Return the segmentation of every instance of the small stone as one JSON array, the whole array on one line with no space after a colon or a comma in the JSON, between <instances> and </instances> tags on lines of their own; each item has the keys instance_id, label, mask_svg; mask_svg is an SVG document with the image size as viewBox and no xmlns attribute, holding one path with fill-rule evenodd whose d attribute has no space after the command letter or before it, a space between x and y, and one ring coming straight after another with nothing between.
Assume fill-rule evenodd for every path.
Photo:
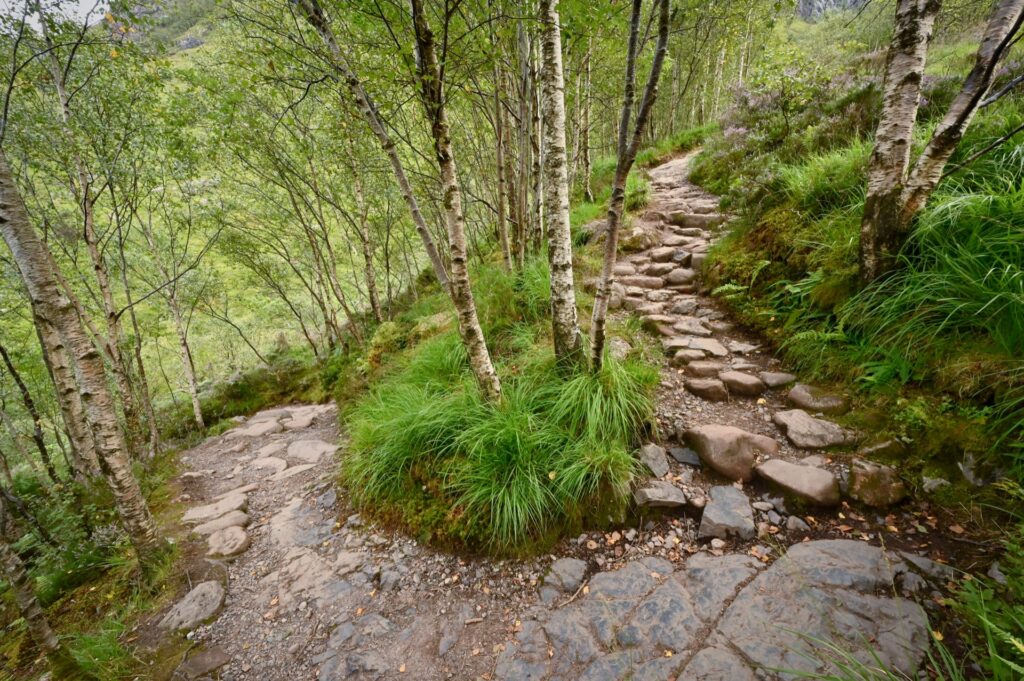
<instances>
[{"instance_id":1,"label":"small stone","mask_svg":"<svg viewBox=\"0 0 1024 681\"><path fill-rule=\"evenodd\" d=\"M778 454L779 444L771 438L726 425L708 424L687 430L682 435L682 439L699 454L701 459L719 473L733 480L747 481L751 479L757 454Z\"/></svg>"},{"instance_id":2,"label":"small stone","mask_svg":"<svg viewBox=\"0 0 1024 681\"><path fill-rule=\"evenodd\" d=\"M712 401L726 401L729 395L724 383L721 380L708 378L685 379L684 384L687 390L697 396Z\"/></svg>"},{"instance_id":3,"label":"small stone","mask_svg":"<svg viewBox=\"0 0 1024 681\"><path fill-rule=\"evenodd\" d=\"M757 501L752 503L752 507L755 509L766 513L774 510L774 506L770 502L762 501Z\"/></svg>"},{"instance_id":4,"label":"small stone","mask_svg":"<svg viewBox=\"0 0 1024 681\"><path fill-rule=\"evenodd\" d=\"M786 530L793 533L809 533L811 528L806 522L797 516L789 516L786 522Z\"/></svg>"},{"instance_id":5,"label":"small stone","mask_svg":"<svg viewBox=\"0 0 1024 681\"><path fill-rule=\"evenodd\" d=\"M633 348L627 341L619 337L611 337L608 342L608 351L610 356L619 361L625 360Z\"/></svg>"},{"instance_id":6,"label":"small stone","mask_svg":"<svg viewBox=\"0 0 1024 681\"><path fill-rule=\"evenodd\" d=\"M738 371L724 371L719 374L719 378L726 386L731 394L748 397L755 397L761 394L765 389L765 384L758 378L752 375Z\"/></svg>"},{"instance_id":7,"label":"small stone","mask_svg":"<svg viewBox=\"0 0 1024 681\"><path fill-rule=\"evenodd\" d=\"M698 468L702 466L701 460L698 454L694 450L687 447L673 447L668 450L669 455L677 461L682 464Z\"/></svg>"},{"instance_id":8,"label":"small stone","mask_svg":"<svg viewBox=\"0 0 1024 681\"><path fill-rule=\"evenodd\" d=\"M652 480L642 487L634 491L634 501L638 507L663 508L672 508L686 505L686 497L683 491L668 482L660 480Z\"/></svg>"},{"instance_id":9,"label":"small stone","mask_svg":"<svg viewBox=\"0 0 1024 681\"><path fill-rule=\"evenodd\" d=\"M544 585L554 587L565 593L571 594L575 592L582 583L586 573L587 564L581 560L573 558L562 558L553 562L547 574L543 580Z\"/></svg>"},{"instance_id":10,"label":"small stone","mask_svg":"<svg viewBox=\"0 0 1024 681\"><path fill-rule=\"evenodd\" d=\"M694 336L706 337L711 335L711 331L699 318L687 315L683 315L675 319L673 326L673 331L683 334Z\"/></svg>"},{"instance_id":11,"label":"small stone","mask_svg":"<svg viewBox=\"0 0 1024 681\"><path fill-rule=\"evenodd\" d=\"M748 354L757 351L760 347L759 345L738 341L732 341L727 344L730 351L739 354Z\"/></svg>"},{"instance_id":12,"label":"small stone","mask_svg":"<svg viewBox=\"0 0 1024 681\"><path fill-rule=\"evenodd\" d=\"M797 377L793 374L781 372L772 372L764 371L759 373L759 376L766 386L773 389L787 385L795 381Z\"/></svg>"},{"instance_id":13,"label":"small stone","mask_svg":"<svg viewBox=\"0 0 1024 681\"><path fill-rule=\"evenodd\" d=\"M732 486L713 486L710 491L710 500L705 506L698 532L699 538L716 537L724 539L730 536L736 536L742 539L749 539L755 536L756 530L751 507L748 499L744 493Z\"/></svg>"},{"instance_id":14,"label":"small stone","mask_svg":"<svg viewBox=\"0 0 1024 681\"><path fill-rule=\"evenodd\" d=\"M685 372L689 375L702 378L713 377L717 377L724 367L722 363L714 361L701 359L687 363ZM684 352L701 352L697 351L688 350ZM702 351L700 356L703 357Z\"/></svg>"},{"instance_id":15,"label":"small stone","mask_svg":"<svg viewBox=\"0 0 1024 681\"><path fill-rule=\"evenodd\" d=\"M671 361L673 367L688 366L696 361L701 361L706 356L703 351L688 349L677 350Z\"/></svg>"},{"instance_id":16,"label":"small stone","mask_svg":"<svg viewBox=\"0 0 1024 681\"><path fill-rule=\"evenodd\" d=\"M652 473L656 477L660 478L667 474L669 470L669 466L666 457L666 450L658 445L649 443L640 448L638 456L641 461Z\"/></svg>"},{"instance_id":17,"label":"small stone","mask_svg":"<svg viewBox=\"0 0 1024 681\"><path fill-rule=\"evenodd\" d=\"M218 581L205 581L197 585L180 601L173 606L160 622L160 627L167 630L176 631L190 630L207 621L218 613L225 599L225 592L223 587Z\"/></svg>"},{"instance_id":18,"label":"small stone","mask_svg":"<svg viewBox=\"0 0 1024 681\"><path fill-rule=\"evenodd\" d=\"M933 493L940 488L951 485L948 480L941 478L931 478L926 476L922 476L922 488L927 493Z\"/></svg>"},{"instance_id":19,"label":"small stone","mask_svg":"<svg viewBox=\"0 0 1024 681\"><path fill-rule=\"evenodd\" d=\"M179 666L176 672L176 677L179 676L189 681L206 677L213 672L229 663L231 659L224 649L215 645L194 653L183 663Z\"/></svg>"},{"instance_id":20,"label":"small stone","mask_svg":"<svg viewBox=\"0 0 1024 681\"><path fill-rule=\"evenodd\" d=\"M686 315L691 315L696 311L698 306L696 298L692 297L685 297L677 300L672 306L671 311L673 314Z\"/></svg>"},{"instance_id":21,"label":"small stone","mask_svg":"<svg viewBox=\"0 0 1024 681\"><path fill-rule=\"evenodd\" d=\"M779 459L771 459L756 467L757 473L763 478L792 494L822 506L833 506L839 504L840 496L838 481L832 473L824 469L792 463Z\"/></svg>"},{"instance_id":22,"label":"small stone","mask_svg":"<svg viewBox=\"0 0 1024 681\"><path fill-rule=\"evenodd\" d=\"M849 493L852 498L869 506L881 508L897 503L906 496L906 488L895 470L891 467L859 459L854 459L851 465L850 474Z\"/></svg>"},{"instance_id":23,"label":"small stone","mask_svg":"<svg viewBox=\"0 0 1024 681\"><path fill-rule=\"evenodd\" d=\"M219 559L233 558L247 550L250 544L250 539L246 531L241 527L236 525L226 527L211 534L208 538L208 546L207 557Z\"/></svg>"},{"instance_id":24,"label":"small stone","mask_svg":"<svg viewBox=\"0 0 1024 681\"><path fill-rule=\"evenodd\" d=\"M725 548L727 544L723 539L717 538L713 538L710 543L711 548L717 550L721 550Z\"/></svg>"},{"instance_id":25,"label":"small stone","mask_svg":"<svg viewBox=\"0 0 1024 681\"><path fill-rule=\"evenodd\" d=\"M723 345L718 341L712 338L691 338L688 343L689 348L703 351L710 355L718 357L727 357L729 353Z\"/></svg>"},{"instance_id":26,"label":"small stone","mask_svg":"<svg viewBox=\"0 0 1024 681\"><path fill-rule=\"evenodd\" d=\"M787 396L788 400L795 406L813 413L818 412L826 414L843 414L848 408L846 400L839 396L828 392L816 387L798 383L792 387Z\"/></svg>"},{"instance_id":27,"label":"small stone","mask_svg":"<svg viewBox=\"0 0 1024 681\"><path fill-rule=\"evenodd\" d=\"M795 446L804 449L817 449L847 444L851 439L841 427L834 423L813 417L801 409L794 409L775 413L773 417L774 423L780 427Z\"/></svg>"},{"instance_id":28,"label":"small stone","mask_svg":"<svg viewBox=\"0 0 1024 681\"><path fill-rule=\"evenodd\" d=\"M335 560L335 568L338 574L343 576L355 572L361 568L366 561L367 555L361 552L340 551Z\"/></svg>"},{"instance_id":29,"label":"small stone","mask_svg":"<svg viewBox=\"0 0 1024 681\"><path fill-rule=\"evenodd\" d=\"M697 277L697 273L694 269L686 268L676 268L665 275L665 280L668 285L680 285L689 284L695 281Z\"/></svg>"}]
</instances>

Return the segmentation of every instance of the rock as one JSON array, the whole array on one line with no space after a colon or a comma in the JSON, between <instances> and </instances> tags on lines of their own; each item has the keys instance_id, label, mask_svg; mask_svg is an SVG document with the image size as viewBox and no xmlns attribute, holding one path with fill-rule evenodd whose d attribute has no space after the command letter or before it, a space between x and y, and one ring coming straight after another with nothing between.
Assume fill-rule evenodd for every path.
<instances>
[{"instance_id":1,"label":"rock","mask_svg":"<svg viewBox=\"0 0 1024 681\"><path fill-rule=\"evenodd\" d=\"M213 474L215 471L212 469L204 469L200 470L183 472L179 477L184 480L191 479L196 479L206 477Z\"/></svg>"},{"instance_id":2,"label":"rock","mask_svg":"<svg viewBox=\"0 0 1024 681\"><path fill-rule=\"evenodd\" d=\"M803 520L797 516L791 514L786 521L786 530L792 533L809 533L811 529L809 525Z\"/></svg>"},{"instance_id":3,"label":"rock","mask_svg":"<svg viewBox=\"0 0 1024 681\"><path fill-rule=\"evenodd\" d=\"M347 672L346 676L364 674L370 677L375 677L388 672L388 666L385 660L379 653L371 651L361 651L350 654L346 660L346 668Z\"/></svg>"},{"instance_id":4,"label":"rock","mask_svg":"<svg viewBox=\"0 0 1024 681\"><path fill-rule=\"evenodd\" d=\"M209 535L225 528L234 526L243 527L247 526L251 520L248 514L240 510L236 510L228 513L220 517L198 525L192 529L192 532L201 535Z\"/></svg>"},{"instance_id":5,"label":"rock","mask_svg":"<svg viewBox=\"0 0 1024 681\"><path fill-rule=\"evenodd\" d=\"M621 276L629 276L636 273L636 268L632 263L626 262L617 262L613 269L613 274L618 277Z\"/></svg>"},{"instance_id":6,"label":"rock","mask_svg":"<svg viewBox=\"0 0 1024 681\"><path fill-rule=\"evenodd\" d=\"M853 460L850 471L849 494L852 498L869 506L882 508L897 503L906 496L906 488L896 472L892 467L867 461L858 458Z\"/></svg>"},{"instance_id":7,"label":"rock","mask_svg":"<svg viewBox=\"0 0 1024 681\"><path fill-rule=\"evenodd\" d=\"M360 569L366 561L367 556L364 552L340 551L335 560L335 568L337 573L342 576L350 574Z\"/></svg>"},{"instance_id":8,"label":"rock","mask_svg":"<svg viewBox=\"0 0 1024 681\"><path fill-rule=\"evenodd\" d=\"M690 297L686 297L677 300L672 306L671 311L673 314L686 315L692 315L697 309L697 302L696 298Z\"/></svg>"},{"instance_id":9,"label":"rock","mask_svg":"<svg viewBox=\"0 0 1024 681\"><path fill-rule=\"evenodd\" d=\"M548 572L543 581L544 585L554 587L566 594L574 594L582 583L588 566L584 561L573 558L562 558L552 563Z\"/></svg>"},{"instance_id":10,"label":"rock","mask_svg":"<svg viewBox=\"0 0 1024 681\"><path fill-rule=\"evenodd\" d=\"M757 473L763 478L792 494L821 506L833 506L838 504L840 500L839 484L835 476L827 470L820 468L787 462L781 459L771 459L756 467Z\"/></svg>"},{"instance_id":11,"label":"rock","mask_svg":"<svg viewBox=\"0 0 1024 681\"><path fill-rule=\"evenodd\" d=\"M848 409L847 401L839 396L809 385L798 383L791 388L787 396L789 401L795 406L813 413L819 412L832 415L845 413Z\"/></svg>"},{"instance_id":12,"label":"rock","mask_svg":"<svg viewBox=\"0 0 1024 681\"><path fill-rule=\"evenodd\" d=\"M381 571L379 581L381 591L387 592L395 590L399 587L401 580L401 574L395 570L385 569Z\"/></svg>"},{"instance_id":13,"label":"rock","mask_svg":"<svg viewBox=\"0 0 1024 681\"><path fill-rule=\"evenodd\" d=\"M725 219L723 215L715 213L700 214L685 212L676 212L669 215L669 223L685 228L705 230L723 223Z\"/></svg>"},{"instance_id":14,"label":"rock","mask_svg":"<svg viewBox=\"0 0 1024 681\"><path fill-rule=\"evenodd\" d=\"M259 483L251 483L238 487L234 488L225 492L217 494L215 498L220 499L231 496L241 495L250 493L259 489Z\"/></svg>"},{"instance_id":15,"label":"rock","mask_svg":"<svg viewBox=\"0 0 1024 681\"><path fill-rule=\"evenodd\" d=\"M652 261L656 263L667 263L671 261L676 252L674 247L665 246L657 248L651 250L649 254Z\"/></svg>"},{"instance_id":16,"label":"rock","mask_svg":"<svg viewBox=\"0 0 1024 681\"><path fill-rule=\"evenodd\" d=\"M702 463L698 454L694 450L687 448L674 447L669 449L669 455L673 457L676 461L682 464L694 467L701 467Z\"/></svg>"},{"instance_id":17,"label":"rock","mask_svg":"<svg viewBox=\"0 0 1024 681\"><path fill-rule=\"evenodd\" d=\"M648 443L641 447L637 456L641 461L652 473L656 477L660 478L667 474L669 470L669 466L666 457L666 450L658 445L652 443Z\"/></svg>"},{"instance_id":18,"label":"rock","mask_svg":"<svg viewBox=\"0 0 1024 681\"><path fill-rule=\"evenodd\" d=\"M684 315L674 320L672 326L674 330L680 333L695 336L702 336L706 337L711 335L711 331L706 327L702 320L692 316Z\"/></svg>"},{"instance_id":19,"label":"rock","mask_svg":"<svg viewBox=\"0 0 1024 681\"><path fill-rule=\"evenodd\" d=\"M729 351L739 354L748 354L757 351L760 347L759 345L738 341L730 341L728 345Z\"/></svg>"},{"instance_id":20,"label":"rock","mask_svg":"<svg viewBox=\"0 0 1024 681\"><path fill-rule=\"evenodd\" d=\"M662 346L666 354L673 355L680 350L689 349L691 337L685 336L678 336L669 338L662 341Z\"/></svg>"},{"instance_id":21,"label":"rock","mask_svg":"<svg viewBox=\"0 0 1024 681\"><path fill-rule=\"evenodd\" d=\"M949 486L950 482L942 478L931 478L927 476L922 476L922 488L927 493L933 493L942 487Z\"/></svg>"},{"instance_id":22,"label":"rock","mask_svg":"<svg viewBox=\"0 0 1024 681\"><path fill-rule=\"evenodd\" d=\"M179 677L191 681L207 676L213 672L229 663L231 659L224 649L219 646L214 645L194 653L183 663L177 668L175 678Z\"/></svg>"},{"instance_id":23,"label":"rock","mask_svg":"<svg viewBox=\"0 0 1024 681\"><path fill-rule=\"evenodd\" d=\"M672 335L671 326L675 319L674 317L666 315L649 315L641 318L641 327L645 330L651 333L666 335Z\"/></svg>"},{"instance_id":24,"label":"rock","mask_svg":"<svg viewBox=\"0 0 1024 681\"><path fill-rule=\"evenodd\" d=\"M250 539L246 531L241 526L233 525L216 531L208 536L208 546L207 557L218 559L233 558L247 550L250 545Z\"/></svg>"},{"instance_id":25,"label":"rock","mask_svg":"<svg viewBox=\"0 0 1024 681\"><path fill-rule=\"evenodd\" d=\"M315 417L311 414L305 414L303 415L297 415L281 422L286 430L299 430L307 428L311 426Z\"/></svg>"},{"instance_id":26,"label":"rock","mask_svg":"<svg viewBox=\"0 0 1024 681\"><path fill-rule=\"evenodd\" d=\"M731 394L748 397L756 397L765 391L765 385L758 377L738 371L724 371L719 374L719 378L726 386Z\"/></svg>"},{"instance_id":27,"label":"rock","mask_svg":"<svg viewBox=\"0 0 1024 681\"><path fill-rule=\"evenodd\" d=\"M697 452L702 460L719 473L733 480L749 481L752 477L757 454L778 454L779 444L771 438L761 435L748 432L733 426L710 424L696 427L683 432L682 439Z\"/></svg>"},{"instance_id":28,"label":"rock","mask_svg":"<svg viewBox=\"0 0 1024 681\"><path fill-rule=\"evenodd\" d=\"M893 439L888 439L862 448L857 453L858 457L868 460L873 460L877 457L886 457L895 458L902 457L906 452L906 446L900 441Z\"/></svg>"},{"instance_id":29,"label":"rock","mask_svg":"<svg viewBox=\"0 0 1024 681\"><path fill-rule=\"evenodd\" d=\"M669 285L683 285L693 283L697 277L697 271L687 268L675 268L665 275L665 282Z\"/></svg>"},{"instance_id":30,"label":"rock","mask_svg":"<svg viewBox=\"0 0 1024 681\"><path fill-rule=\"evenodd\" d=\"M686 373L696 377L715 377L724 369L723 363L707 360L690 361L686 366Z\"/></svg>"},{"instance_id":31,"label":"rock","mask_svg":"<svg viewBox=\"0 0 1024 681\"><path fill-rule=\"evenodd\" d=\"M694 378L684 380L685 388L690 392L702 398L713 401L724 401L728 399L729 394L724 384L721 380L709 378Z\"/></svg>"},{"instance_id":32,"label":"rock","mask_svg":"<svg viewBox=\"0 0 1024 681\"><path fill-rule=\"evenodd\" d=\"M756 533L752 510L748 499L744 493L730 485L728 486L715 486L710 489L710 498L704 509L697 536L703 538L714 537L725 539L731 536L746 540L754 537Z\"/></svg>"},{"instance_id":33,"label":"rock","mask_svg":"<svg viewBox=\"0 0 1024 681\"><path fill-rule=\"evenodd\" d=\"M632 286L644 289L661 289L664 285L663 280L659 277L653 277L638 275L634 275L621 278L620 283L627 287Z\"/></svg>"},{"instance_id":34,"label":"rock","mask_svg":"<svg viewBox=\"0 0 1024 681\"><path fill-rule=\"evenodd\" d=\"M201 523L218 518L233 511L245 511L248 503L246 494L226 497L213 503L203 506L195 507L187 510L183 517L183 522L190 523Z\"/></svg>"},{"instance_id":35,"label":"rock","mask_svg":"<svg viewBox=\"0 0 1024 681\"><path fill-rule=\"evenodd\" d=\"M634 500L637 506L655 508L672 508L686 505L686 495L678 488L668 482L660 480L651 480L642 487L634 491Z\"/></svg>"},{"instance_id":36,"label":"rock","mask_svg":"<svg viewBox=\"0 0 1024 681\"><path fill-rule=\"evenodd\" d=\"M701 350L712 356L721 357L727 357L729 353L723 345L715 339L711 338L691 338L687 346L691 349Z\"/></svg>"},{"instance_id":37,"label":"rock","mask_svg":"<svg viewBox=\"0 0 1024 681\"><path fill-rule=\"evenodd\" d=\"M768 388L778 388L789 384L795 381L797 377L793 374L781 372L772 372L764 371L759 373L759 377Z\"/></svg>"},{"instance_id":38,"label":"rock","mask_svg":"<svg viewBox=\"0 0 1024 681\"><path fill-rule=\"evenodd\" d=\"M250 422L247 426L234 429L225 434L225 438L248 437L263 437L267 435L282 432L284 428L279 421L271 418Z\"/></svg>"},{"instance_id":39,"label":"rock","mask_svg":"<svg viewBox=\"0 0 1024 681\"><path fill-rule=\"evenodd\" d=\"M284 470L288 467L288 462L280 458L271 456L254 458L248 465L252 468L262 468L271 469L274 473L278 473Z\"/></svg>"},{"instance_id":40,"label":"rock","mask_svg":"<svg viewBox=\"0 0 1024 681\"><path fill-rule=\"evenodd\" d=\"M697 350L685 349L681 349L674 354L670 363L674 367L687 366L695 361L701 360L706 356L704 352Z\"/></svg>"},{"instance_id":41,"label":"rock","mask_svg":"<svg viewBox=\"0 0 1024 681\"><path fill-rule=\"evenodd\" d=\"M316 439L309 440L298 440L291 443L288 448L287 455L292 458L301 460L307 463L317 463L324 454L333 454L336 450L338 446Z\"/></svg>"},{"instance_id":42,"label":"rock","mask_svg":"<svg viewBox=\"0 0 1024 681\"><path fill-rule=\"evenodd\" d=\"M625 359L633 349L631 345L625 340L619 337L611 337L608 342L608 352L610 356L617 360L621 361Z\"/></svg>"},{"instance_id":43,"label":"rock","mask_svg":"<svg viewBox=\"0 0 1024 681\"><path fill-rule=\"evenodd\" d=\"M810 416L807 412L800 409L787 410L789 411L776 412L773 417L774 423L780 427L795 446L804 449L817 449L847 444L851 440L844 430L837 424Z\"/></svg>"},{"instance_id":44,"label":"rock","mask_svg":"<svg viewBox=\"0 0 1024 681\"><path fill-rule=\"evenodd\" d=\"M195 586L184 598L174 605L160 621L159 626L164 629L171 631L186 631L192 629L214 617L220 610L224 602L225 594L223 586L217 581L205 581Z\"/></svg>"},{"instance_id":45,"label":"rock","mask_svg":"<svg viewBox=\"0 0 1024 681\"><path fill-rule=\"evenodd\" d=\"M283 471L277 473L268 479L272 482L278 482L292 477L305 472L315 467L317 464L303 464L299 465L293 466Z\"/></svg>"}]
</instances>

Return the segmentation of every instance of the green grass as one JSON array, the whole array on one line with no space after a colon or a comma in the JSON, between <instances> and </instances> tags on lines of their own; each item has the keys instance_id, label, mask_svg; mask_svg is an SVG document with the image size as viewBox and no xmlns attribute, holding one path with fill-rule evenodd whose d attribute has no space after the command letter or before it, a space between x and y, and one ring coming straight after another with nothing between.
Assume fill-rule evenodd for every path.
<instances>
[{"instance_id":1,"label":"green grass","mask_svg":"<svg viewBox=\"0 0 1024 681\"><path fill-rule=\"evenodd\" d=\"M362 510L403 525L424 539L443 544L498 553L521 552L589 522L600 523L623 512L634 471L633 447L651 426L653 414L652 390L658 379L656 370L635 360L608 360L600 373L565 377L555 371L549 343L547 266L542 256L530 260L520 275L492 266L481 268L474 276L479 312L503 382L503 398L498 404L487 403L476 389L458 335L451 330L405 348L391 359L391 367L346 414L352 443L341 474Z\"/></svg>"}]
</instances>

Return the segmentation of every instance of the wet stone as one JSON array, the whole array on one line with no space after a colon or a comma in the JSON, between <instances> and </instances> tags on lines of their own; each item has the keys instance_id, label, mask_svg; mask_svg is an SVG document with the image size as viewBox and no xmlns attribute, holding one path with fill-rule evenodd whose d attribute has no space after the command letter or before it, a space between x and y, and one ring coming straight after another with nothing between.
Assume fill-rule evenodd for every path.
<instances>
[{"instance_id":1,"label":"wet stone","mask_svg":"<svg viewBox=\"0 0 1024 681\"><path fill-rule=\"evenodd\" d=\"M906 488L895 469L891 467L859 459L854 459L850 471L849 493L852 498L869 506L881 508L897 503L906 496Z\"/></svg>"},{"instance_id":2,"label":"wet stone","mask_svg":"<svg viewBox=\"0 0 1024 681\"><path fill-rule=\"evenodd\" d=\"M659 480L653 480L634 491L634 501L638 507L667 508L680 507L686 505L686 497L683 491L668 482Z\"/></svg>"},{"instance_id":3,"label":"wet stone","mask_svg":"<svg viewBox=\"0 0 1024 681\"><path fill-rule=\"evenodd\" d=\"M705 507L697 535L702 538L715 537L725 539L734 536L744 539L751 539L756 533L752 510L748 499L744 493L731 486L717 486L711 488L708 502Z\"/></svg>"}]
</instances>

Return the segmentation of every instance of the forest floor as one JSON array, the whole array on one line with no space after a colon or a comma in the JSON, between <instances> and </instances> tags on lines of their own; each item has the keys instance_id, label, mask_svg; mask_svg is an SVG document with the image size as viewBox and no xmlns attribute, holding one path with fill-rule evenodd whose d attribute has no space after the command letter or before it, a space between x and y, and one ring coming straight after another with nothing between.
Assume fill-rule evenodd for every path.
<instances>
[{"instance_id":1,"label":"forest floor","mask_svg":"<svg viewBox=\"0 0 1024 681\"><path fill-rule=\"evenodd\" d=\"M859 437L818 415L789 415L789 437L775 418L794 409L787 392L795 380L757 340L736 327L693 278L719 221L716 199L687 181L688 156L651 170L652 202L633 228L656 235L650 247L624 258L616 272L625 292L623 302L667 349L658 396L659 444L643 452L657 476L637 486L640 512L621 528L565 539L549 553L526 561L450 555L361 520L337 482L336 443L345 446L333 405L288 407L262 412L183 454L182 500L189 506L184 520L199 535L189 593L150 623L153 630L182 631L192 644L175 678L259 679L669 679L741 681L785 677L783 670L823 671L830 655L818 642L828 640L869 662L871 654L908 673L922 666L930 635L928 620L942 621L941 595L954 570L985 559L944 528L951 522L923 501L909 500L890 510L873 510L830 497L823 507L805 498L849 488L851 447ZM769 457L792 464L753 476L752 468ZM747 483L734 482L716 472L739 465ZM733 426L745 435L727 429L695 437L693 429L711 425ZM804 400L830 407L828 394L812 390ZM814 453L805 446L828 441L837 445ZM778 483L798 492L782 497Z\"/></svg>"}]
</instances>

